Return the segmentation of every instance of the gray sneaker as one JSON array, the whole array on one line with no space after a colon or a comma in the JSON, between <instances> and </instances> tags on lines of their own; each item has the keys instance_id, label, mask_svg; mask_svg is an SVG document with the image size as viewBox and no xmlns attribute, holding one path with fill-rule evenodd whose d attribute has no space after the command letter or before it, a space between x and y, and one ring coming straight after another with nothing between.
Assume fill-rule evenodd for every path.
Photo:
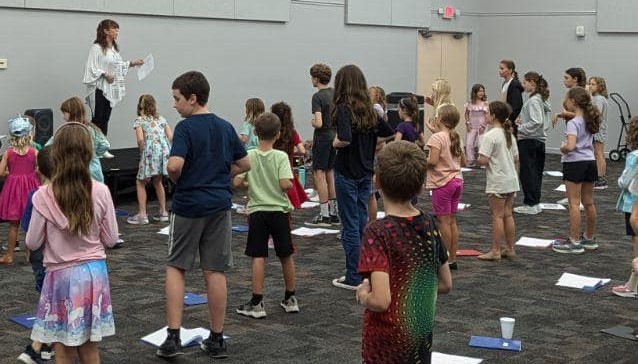
<instances>
[{"instance_id":1,"label":"gray sneaker","mask_svg":"<svg viewBox=\"0 0 638 364\"><path fill-rule=\"evenodd\" d=\"M14 248L14 252L20 252L21 250L21 249L17 241L16 240L16 244ZM6 243L2 245L2 250L7 251L8 249L8 244Z\"/></svg>"},{"instance_id":2,"label":"gray sneaker","mask_svg":"<svg viewBox=\"0 0 638 364\"><path fill-rule=\"evenodd\" d=\"M574 242L569 239L565 240L559 239L552 242L552 250L558 253L575 254L582 254L585 250L580 242Z\"/></svg>"},{"instance_id":3,"label":"gray sneaker","mask_svg":"<svg viewBox=\"0 0 638 364\"><path fill-rule=\"evenodd\" d=\"M288 300L283 300L280 302L280 306L284 309L286 313L295 313L299 312L299 309L298 302L295 296L291 296Z\"/></svg>"},{"instance_id":4,"label":"gray sneaker","mask_svg":"<svg viewBox=\"0 0 638 364\"><path fill-rule=\"evenodd\" d=\"M599 246L597 242L595 236L590 239L585 238L583 234L580 236L582 247L586 250L596 250Z\"/></svg>"},{"instance_id":5,"label":"gray sneaker","mask_svg":"<svg viewBox=\"0 0 638 364\"><path fill-rule=\"evenodd\" d=\"M237 313L246 316L256 318L263 318L267 316L264 305L263 301L256 305L253 305L250 300L238 307L236 310Z\"/></svg>"}]
</instances>

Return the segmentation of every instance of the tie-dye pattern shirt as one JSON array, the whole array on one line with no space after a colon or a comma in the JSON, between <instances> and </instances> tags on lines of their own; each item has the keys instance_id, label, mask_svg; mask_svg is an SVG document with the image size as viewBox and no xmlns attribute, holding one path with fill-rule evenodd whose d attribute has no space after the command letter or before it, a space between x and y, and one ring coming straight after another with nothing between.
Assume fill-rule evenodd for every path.
<instances>
[{"instance_id":1,"label":"tie-dye pattern shirt","mask_svg":"<svg viewBox=\"0 0 638 364\"><path fill-rule=\"evenodd\" d=\"M368 225L364 232L359 263L359 272L368 279L373 271L385 272L389 274L391 301L389 308L383 312L365 311L362 338L362 354L364 363L430 363L432 347L432 335L437 295L439 267L447 261L447 251L441 241L439 233L430 215L422 213L417 216L406 218L387 216Z\"/></svg>"}]
</instances>

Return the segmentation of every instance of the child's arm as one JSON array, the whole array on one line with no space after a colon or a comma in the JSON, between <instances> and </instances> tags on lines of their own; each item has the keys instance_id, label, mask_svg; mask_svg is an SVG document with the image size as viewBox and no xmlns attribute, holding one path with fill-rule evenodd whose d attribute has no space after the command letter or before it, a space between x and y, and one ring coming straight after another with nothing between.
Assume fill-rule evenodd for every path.
<instances>
[{"instance_id":1,"label":"child's arm","mask_svg":"<svg viewBox=\"0 0 638 364\"><path fill-rule=\"evenodd\" d=\"M104 187L102 195L98 197L105 208L105 212L99 227L100 231L100 240L103 245L107 247L112 247L116 245L119 239L118 232L118 228L116 216L112 197L111 197L109 189Z\"/></svg>"},{"instance_id":2,"label":"child's arm","mask_svg":"<svg viewBox=\"0 0 638 364\"><path fill-rule=\"evenodd\" d=\"M419 132L417 142L416 144L421 148L422 148L425 146L426 140L425 142L425 137L423 133L424 132Z\"/></svg>"},{"instance_id":3,"label":"child's arm","mask_svg":"<svg viewBox=\"0 0 638 364\"><path fill-rule=\"evenodd\" d=\"M36 250L41 247L45 240L46 234L46 219L36 210L38 209L33 209L31 217L29 224L29 228L27 232L26 231L25 243L28 249L32 250Z\"/></svg>"},{"instance_id":4,"label":"child's arm","mask_svg":"<svg viewBox=\"0 0 638 364\"><path fill-rule=\"evenodd\" d=\"M479 156L477 160L477 163L481 166L487 166L489 163L489 157L482 154L479 154Z\"/></svg>"},{"instance_id":5,"label":"child's arm","mask_svg":"<svg viewBox=\"0 0 638 364\"><path fill-rule=\"evenodd\" d=\"M303 144L303 142L301 142L296 145L295 146L296 150L298 154L304 155L306 154L306 150Z\"/></svg>"},{"instance_id":6,"label":"child's arm","mask_svg":"<svg viewBox=\"0 0 638 364\"><path fill-rule=\"evenodd\" d=\"M142 126L139 126L135 128L136 136L136 140L138 148L141 151L145 150L144 149L145 142L142 128L140 127Z\"/></svg>"},{"instance_id":7,"label":"child's arm","mask_svg":"<svg viewBox=\"0 0 638 364\"><path fill-rule=\"evenodd\" d=\"M234 187L247 187L248 185L248 180L247 175L246 173L242 173L235 176L232 181Z\"/></svg>"},{"instance_id":8,"label":"child's arm","mask_svg":"<svg viewBox=\"0 0 638 364\"><path fill-rule=\"evenodd\" d=\"M375 312L382 312L388 309L391 303L391 296L389 280L389 273L378 271L372 271L370 279L372 283L366 278L357 289L356 297L359 303L360 303L368 309ZM448 270L448 275L449 274L449 267Z\"/></svg>"},{"instance_id":9,"label":"child's arm","mask_svg":"<svg viewBox=\"0 0 638 364\"><path fill-rule=\"evenodd\" d=\"M233 177L241 173L247 172L250 168L250 160L248 156L246 156L238 160L233 161L231 165L230 173L231 177Z\"/></svg>"},{"instance_id":10,"label":"child's arm","mask_svg":"<svg viewBox=\"0 0 638 364\"><path fill-rule=\"evenodd\" d=\"M323 124L321 111L318 111L314 113L311 120L311 124L314 128L318 129L322 127Z\"/></svg>"},{"instance_id":11,"label":"child's arm","mask_svg":"<svg viewBox=\"0 0 638 364\"><path fill-rule=\"evenodd\" d=\"M92 135L94 134L96 147L95 148L95 153L97 156L101 156L105 153L110 149L110 144L109 142L102 132L98 129L94 128Z\"/></svg>"},{"instance_id":12,"label":"child's arm","mask_svg":"<svg viewBox=\"0 0 638 364\"><path fill-rule=\"evenodd\" d=\"M287 178L285 179L280 179L279 182L280 187L285 191L289 190L293 185L291 179L287 179Z\"/></svg>"},{"instance_id":13,"label":"child's arm","mask_svg":"<svg viewBox=\"0 0 638 364\"><path fill-rule=\"evenodd\" d=\"M447 262L439 266L438 275L438 287L437 292L440 294L446 294L450 292L452 288L452 278L449 266Z\"/></svg>"},{"instance_id":14,"label":"child's arm","mask_svg":"<svg viewBox=\"0 0 638 364\"><path fill-rule=\"evenodd\" d=\"M461 152L460 159L460 164L462 167L467 166L467 162L466 158L465 153Z\"/></svg>"},{"instance_id":15,"label":"child's arm","mask_svg":"<svg viewBox=\"0 0 638 364\"><path fill-rule=\"evenodd\" d=\"M292 181L294 177L290 164L288 154L281 153L279 158L277 161L278 179L279 177L279 185L283 191L287 191L294 186L293 185Z\"/></svg>"},{"instance_id":16,"label":"child's arm","mask_svg":"<svg viewBox=\"0 0 638 364\"><path fill-rule=\"evenodd\" d=\"M164 129L165 134L167 139L169 143L172 143L173 137L173 133L172 129L168 123L166 123Z\"/></svg>"},{"instance_id":17,"label":"child's arm","mask_svg":"<svg viewBox=\"0 0 638 364\"><path fill-rule=\"evenodd\" d=\"M8 153L9 152L5 151L0 162L0 176L4 176L8 175L7 162L8 157Z\"/></svg>"},{"instance_id":18,"label":"child's arm","mask_svg":"<svg viewBox=\"0 0 638 364\"><path fill-rule=\"evenodd\" d=\"M568 134L566 139L563 143L560 148L561 153L565 154L570 152L575 149L577 140L576 135L572 134Z\"/></svg>"},{"instance_id":19,"label":"child's arm","mask_svg":"<svg viewBox=\"0 0 638 364\"><path fill-rule=\"evenodd\" d=\"M428 155L427 162L428 167L434 167L438 164L439 160L440 153L440 149L436 147L430 145L429 147L429 151Z\"/></svg>"},{"instance_id":20,"label":"child's arm","mask_svg":"<svg viewBox=\"0 0 638 364\"><path fill-rule=\"evenodd\" d=\"M394 137L393 141L398 141L402 140L402 134L403 136L402 132L398 131L396 131Z\"/></svg>"},{"instance_id":21,"label":"child's arm","mask_svg":"<svg viewBox=\"0 0 638 364\"><path fill-rule=\"evenodd\" d=\"M625 167L621 175L618 179L618 184L621 189L627 190L631 183L633 179L637 177L638 171L638 159L631 153L627 155L626 160Z\"/></svg>"}]
</instances>

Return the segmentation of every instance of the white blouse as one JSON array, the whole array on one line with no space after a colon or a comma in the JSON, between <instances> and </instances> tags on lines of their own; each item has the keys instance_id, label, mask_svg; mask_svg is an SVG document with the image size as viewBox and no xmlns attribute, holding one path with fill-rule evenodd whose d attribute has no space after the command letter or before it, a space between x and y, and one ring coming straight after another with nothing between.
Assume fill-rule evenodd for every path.
<instances>
[{"instance_id":1,"label":"white blouse","mask_svg":"<svg viewBox=\"0 0 638 364\"><path fill-rule=\"evenodd\" d=\"M131 62L124 61L119 53L113 48L106 48L104 53L100 44L95 43L90 47L84 74L83 83L87 85L89 96L93 97L93 94L96 89L100 89L103 93L106 99L110 101L112 108L125 96L124 80ZM112 74L115 78L113 83L108 83L104 74Z\"/></svg>"}]
</instances>

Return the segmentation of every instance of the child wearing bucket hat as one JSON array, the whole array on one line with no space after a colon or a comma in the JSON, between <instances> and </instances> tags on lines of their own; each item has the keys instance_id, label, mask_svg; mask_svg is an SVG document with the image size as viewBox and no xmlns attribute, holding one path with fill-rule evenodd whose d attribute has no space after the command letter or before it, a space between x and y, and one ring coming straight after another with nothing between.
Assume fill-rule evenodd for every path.
<instances>
[{"instance_id":1,"label":"child wearing bucket hat","mask_svg":"<svg viewBox=\"0 0 638 364\"><path fill-rule=\"evenodd\" d=\"M8 250L0 259L0 264L13 264L13 254L16 244L20 221L27 203L28 193L39 186L39 181L36 173L37 167L36 161L37 153L36 149L31 146L32 132L32 125L28 119L22 115L18 115L9 120L10 146L5 152L0 163L0 175L7 176L0 192L0 219L9 222L8 239Z\"/></svg>"}]
</instances>

